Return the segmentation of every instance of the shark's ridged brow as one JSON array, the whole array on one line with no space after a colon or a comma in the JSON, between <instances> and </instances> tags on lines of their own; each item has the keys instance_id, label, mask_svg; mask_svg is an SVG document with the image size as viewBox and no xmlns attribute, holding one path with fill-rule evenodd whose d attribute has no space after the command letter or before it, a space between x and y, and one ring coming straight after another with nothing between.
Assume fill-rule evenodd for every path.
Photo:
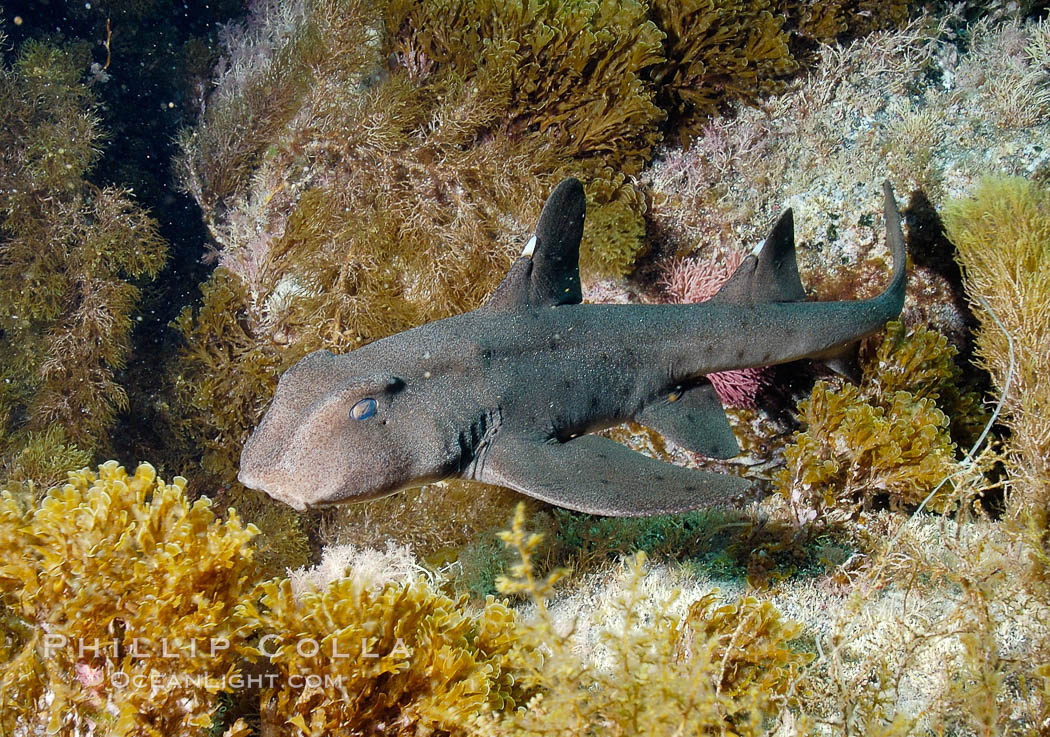
<instances>
[{"instance_id":1,"label":"shark's ridged brow","mask_svg":"<svg viewBox=\"0 0 1050 737\"><path fill-rule=\"evenodd\" d=\"M351 380L341 385L319 400L319 402L330 403L339 403L367 397L376 397L386 394L392 394L401 391L405 386L405 382L399 378L389 374L376 374Z\"/></svg>"}]
</instances>

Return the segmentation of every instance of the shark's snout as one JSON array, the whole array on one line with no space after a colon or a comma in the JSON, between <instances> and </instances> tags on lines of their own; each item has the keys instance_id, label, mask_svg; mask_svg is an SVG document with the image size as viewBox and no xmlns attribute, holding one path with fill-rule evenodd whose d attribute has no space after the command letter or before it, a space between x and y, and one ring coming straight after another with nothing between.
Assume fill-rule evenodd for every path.
<instances>
[{"instance_id":1,"label":"shark's snout","mask_svg":"<svg viewBox=\"0 0 1050 737\"><path fill-rule=\"evenodd\" d=\"M289 491L287 485L275 480L268 474L253 472L251 465L246 466L242 457L242 465L237 477L239 482L248 488L266 493L270 497L276 500L289 505L298 511L304 511L307 506L300 496Z\"/></svg>"},{"instance_id":2,"label":"shark's snout","mask_svg":"<svg viewBox=\"0 0 1050 737\"><path fill-rule=\"evenodd\" d=\"M296 443L280 443L267 429L264 422L249 439L242 451L239 471L237 477L238 481L246 487L265 493L272 498L290 506L300 512L316 506L337 503L355 495L347 492L345 477L338 472L334 464L324 462L325 454L313 458L311 462L305 462L296 451Z\"/></svg>"},{"instance_id":3,"label":"shark's snout","mask_svg":"<svg viewBox=\"0 0 1050 737\"><path fill-rule=\"evenodd\" d=\"M275 450L277 446L266 437L259 438L269 434L264 421L249 438L242 450L237 478L240 483L249 488L265 493L275 500L285 503L300 511L305 509L306 505L299 495L289 491L296 486L279 473L280 461Z\"/></svg>"}]
</instances>

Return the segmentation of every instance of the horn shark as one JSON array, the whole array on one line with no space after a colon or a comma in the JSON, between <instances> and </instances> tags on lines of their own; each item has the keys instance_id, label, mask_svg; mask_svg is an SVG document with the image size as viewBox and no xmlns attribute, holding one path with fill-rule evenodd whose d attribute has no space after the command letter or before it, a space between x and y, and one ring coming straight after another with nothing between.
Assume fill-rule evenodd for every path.
<instances>
[{"instance_id":1,"label":"horn shark","mask_svg":"<svg viewBox=\"0 0 1050 737\"><path fill-rule=\"evenodd\" d=\"M566 178L549 195L528 245L488 301L478 309L401 332L339 356L323 350L309 354L282 375L270 408L243 448L238 480L300 510L318 505L379 497L428 482L455 477L504 486L555 505L596 515L641 516L674 513L729 501L750 486L743 478L681 467L644 456L593 432L631 419L656 430L687 449L715 458L733 457L740 451L718 398L705 375L730 369L833 356L899 315L904 301L906 252L898 211L889 182L883 184L886 233L894 264L889 286L876 298L854 301L806 302L796 264L792 212L787 209L757 252L750 255L712 300L692 305L583 305L577 257L586 213L581 182Z\"/></svg>"}]
</instances>

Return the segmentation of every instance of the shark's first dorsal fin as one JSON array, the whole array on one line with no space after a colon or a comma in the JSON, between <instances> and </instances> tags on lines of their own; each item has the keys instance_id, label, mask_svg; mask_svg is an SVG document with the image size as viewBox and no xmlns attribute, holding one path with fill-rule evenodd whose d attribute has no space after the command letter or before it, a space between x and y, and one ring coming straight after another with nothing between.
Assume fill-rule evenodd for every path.
<instances>
[{"instance_id":1,"label":"shark's first dorsal fin","mask_svg":"<svg viewBox=\"0 0 1050 737\"><path fill-rule=\"evenodd\" d=\"M512 265L504 279L483 306L487 309L513 309L528 306L533 307L578 304L582 299L578 262L585 214L585 197L582 185L577 179L569 178L562 181L548 197L538 221L535 233L526 246L522 254Z\"/></svg>"},{"instance_id":2,"label":"shark's first dorsal fin","mask_svg":"<svg viewBox=\"0 0 1050 737\"><path fill-rule=\"evenodd\" d=\"M759 250L748 256L711 300L736 304L753 304L771 302L787 302L804 300L806 296L798 274L795 252L792 209L788 209L781 216Z\"/></svg>"}]
</instances>

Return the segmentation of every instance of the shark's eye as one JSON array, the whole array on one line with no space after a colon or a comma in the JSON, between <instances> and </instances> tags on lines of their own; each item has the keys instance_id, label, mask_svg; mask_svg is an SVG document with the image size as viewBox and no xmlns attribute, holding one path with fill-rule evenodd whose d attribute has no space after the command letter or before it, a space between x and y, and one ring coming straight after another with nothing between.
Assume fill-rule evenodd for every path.
<instances>
[{"instance_id":1,"label":"shark's eye","mask_svg":"<svg viewBox=\"0 0 1050 737\"><path fill-rule=\"evenodd\" d=\"M355 420L364 420L373 416L377 410L377 403L375 399L371 398L366 398L357 402L350 410L350 417Z\"/></svg>"}]
</instances>

